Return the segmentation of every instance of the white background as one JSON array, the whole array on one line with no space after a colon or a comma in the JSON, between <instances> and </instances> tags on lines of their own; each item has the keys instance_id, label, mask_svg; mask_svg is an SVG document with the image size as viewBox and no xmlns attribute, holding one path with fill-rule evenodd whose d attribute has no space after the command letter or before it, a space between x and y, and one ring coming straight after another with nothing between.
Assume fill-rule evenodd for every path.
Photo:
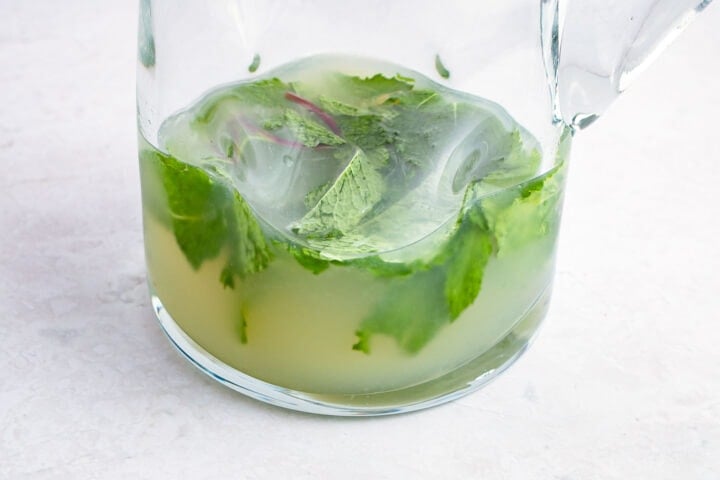
<instances>
[{"instance_id":1,"label":"white background","mask_svg":"<svg viewBox=\"0 0 720 480\"><path fill-rule=\"evenodd\" d=\"M384 479L720 479L720 265L720 7L713 5L637 82L598 123L576 137L562 232L555 294L550 314L537 343L511 370L482 391L440 408L392 418L340 419L299 414L260 404L222 387L193 369L170 347L153 318L145 288L134 117L135 2L0 0L0 479L194 479Z\"/></svg>"}]
</instances>

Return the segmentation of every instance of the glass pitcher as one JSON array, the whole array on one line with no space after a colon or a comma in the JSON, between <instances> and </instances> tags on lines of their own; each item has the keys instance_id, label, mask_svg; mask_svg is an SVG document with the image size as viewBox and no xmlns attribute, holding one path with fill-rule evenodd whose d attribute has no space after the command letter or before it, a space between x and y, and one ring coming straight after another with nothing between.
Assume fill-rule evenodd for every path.
<instances>
[{"instance_id":1,"label":"glass pitcher","mask_svg":"<svg viewBox=\"0 0 720 480\"><path fill-rule=\"evenodd\" d=\"M527 347L548 309L570 143L574 132L593 122L641 68L710 1L655 0L616 1L560 0L408 1L258 0L145 0L141 1L137 82L139 146L148 281L155 313L172 343L197 367L219 381L254 398L293 409L334 415L376 415L411 411L451 400L481 387L515 361Z\"/></svg>"}]
</instances>

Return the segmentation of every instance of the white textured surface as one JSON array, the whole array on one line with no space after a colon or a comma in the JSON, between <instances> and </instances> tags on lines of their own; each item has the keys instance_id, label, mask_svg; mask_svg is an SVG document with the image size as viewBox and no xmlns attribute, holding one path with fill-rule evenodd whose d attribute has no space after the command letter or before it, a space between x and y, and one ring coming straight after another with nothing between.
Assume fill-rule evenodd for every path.
<instances>
[{"instance_id":1,"label":"white textured surface","mask_svg":"<svg viewBox=\"0 0 720 480\"><path fill-rule=\"evenodd\" d=\"M135 2L0 0L0 479L286 478L553 479L720 479L720 294L720 155L718 121L720 110L720 8L713 5L598 123L576 138L553 307L538 342L514 368L483 391L443 407L399 417L361 420L313 417L266 406L221 387L186 364L164 338L152 317L144 282L134 118Z\"/></svg>"}]
</instances>

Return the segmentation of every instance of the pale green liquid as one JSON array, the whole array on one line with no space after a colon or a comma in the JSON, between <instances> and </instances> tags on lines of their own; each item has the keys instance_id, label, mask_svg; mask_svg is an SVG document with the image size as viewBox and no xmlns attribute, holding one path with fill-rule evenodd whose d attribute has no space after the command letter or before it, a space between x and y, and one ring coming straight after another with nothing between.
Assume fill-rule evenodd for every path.
<instances>
[{"instance_id":1,"label":"pale green liquid","mask_svg":"<svg viewBox=\"0 0 720 480\"><path fill-rule=\"evenodd\" d=\"M205 263L198 271L193 270L178 247L172 232L151 216L146 214L145 233L149 276L153 289L173 318L188 335L212 355L243 372L270 383L301 391L324 393L366 393L392 390L413 385L441 376L483 353L504 337L550 283L552 276L551 240L539 243L516 254L491 260L486 268L482 291L474 303L453 323L445 327L417 354L411 355L400 349L392 338L379 336L373 337L372 352L367 354L352 349L359 324L393 282L353 268L333 267L319 275L312 275L289 257L278 258L265 270L236 286L234 290L224 289L218 280L226 259L222 257ZM242 308L246 317L248 342L242 345L238 332L238 313Z\"/></svg>"}]
</instances>

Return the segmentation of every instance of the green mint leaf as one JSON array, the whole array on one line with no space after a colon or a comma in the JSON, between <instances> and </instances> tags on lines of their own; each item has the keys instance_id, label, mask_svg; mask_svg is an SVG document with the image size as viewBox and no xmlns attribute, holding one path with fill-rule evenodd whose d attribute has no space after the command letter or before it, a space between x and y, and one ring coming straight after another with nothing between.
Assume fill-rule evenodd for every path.
<instances>
[{"instance_id":1,"label":"green mint leaf","mask_svg":"<svg viewBox=\"0 0 720 480\"><path fill-rule=\"evenodd\" d=\"M372 335L381 334L393 337L401 348L410 354L415 353L425 346L443 326L455 320L466 308L472 304L480 292L485 268L494 250L491 235L477 205L465 209L465 213L458 221L456 229L439 253L428 263L418 262L411 264L392 264L373 257L352 261L354 265L373 271L378 275L391 277L394 286L380 302L377 308L363 320L357 332L358 341L352 348L369 354Z\"/></svg>"},{"instance_id":2,"label":"green mint leaf","mask_svg":"<svg viewBox=\"0 0 720 480\"><path fill-rule=\"evenodd\" d=\"M541 160L541 153L536 149L526 150L518 130L514 130L503 139L494 144L494 149L499 150L501 149L505 151L493 165L493 170L482 178L484 184L499 187L507 187L516 185L533 177L539 168Z\"/></svg>"},{"instance_id":3,"label":"green mint leaf","mask_svg":"<svg viewBox=\"0 0 720 480\"><path fill-rule=\"evenodd\" d=\"M162 184L171 226L179 247L193 268L198 269L204 261L217 257L224 247L229 251L229 259L221 274L220 281L227 287L234 288L236 277L242 278L265 269L271 260L271 252L260 226L247 204L237 191L228 184L226 179L180 161L169 155L157 151L141 150L141 159L144 178L152 179L152 174Z\"/></svg>"},{"instance_id":4,"label":"green mint leaf","mask_svg":"<svg viewBox=\"0 0 720 480\"><path fill-rule=\"evenodd\" d=\"M304 200L305 207L309 210L313 208L320 200L330 188L332 184L331 182L327 182L320 185L312 189L305 195Z\"/></svg>"},{"instance_id":5,"label":"green mint leaf","mask_svg":"<svg viewBox=\"0 0 720 480\"><path fill-rule=\"evenodd\" d=\"M294 135L297 140L307 147L314 147L321 145L335 146L344 144L345 140L336 135L325 126L309 118L305 117L294 110L287 109L284 117L288 127Z\"/></svg>"},{"instance_id":6,"label":"green mint leaf","mask_svg":"<svg viewBox=\"0 0 720 480\"><path fill-rule=\"evenodd\" d=\"M559 226L561 204L562 200L562 187L564 180L564 163L560 163L547 173L512 190L484 198L481 203L484 214L497 244L497 255L502 256L509 252L523 247L542 237L555 234Z\"/></svg>"},{"instance_id":7,"label":"green mint leaf","mask_svg":"<svg viewBox=\"0 0 720 480\"><path fill-rule=\"evenodd\" d=\"M324 110L330 114L335 115L357 116L366 113L365 111L355 106L349 105L340 101L323 96L319 97L319 104Z\"/></svg>"},{"instance_id":8,"label":"green mint leaf","mask_svg":"<svg viewBox=\"0 0 720 480\"><path fill-rule=\"evenodd\" d=\"M142 157L145 162L150 161L162 182L165 193L172 226L178 245L191 265L196 269L206 260L216 258L226 241L227 226L222 209L223 200L226 194L226 188L201 170L159 152L145 152Z\"/></svg>"},{"instance_id":9,"label":"green mint leaf","mask_svg":"<svg viewBox=\"0 0 720 480\"><path fill-rule=\"evenodd\" d=\"M237 120L238 113L263 119L276 118L283 113L284 107L288 105L285 95L289 88L287 84L276 78L271 78L238 84L222 90L211 93L201 102L201 106L195 113L193 121L194 125L209 125L216 119L220 124Z\"/></svg>"},{"instance_id":10,"label":"green mint leaf","mask_svg":"<svg viewBox=\"0 0 720 480\"><path fill-rule=\"evenodd\" d=\"M295 233L307 237L326 238L342 236L358 225L361 221L383 197L386 187L383 176L367 155L360 149L356 149L349 163L326 193L319 199L317 204L292 228Z\"/></svg>"},{"instance_id":11,"label":"green mint leaf","mask_svg":"<svg viewBox=\"0 0 720 480\"><path fill-rule=\"evenodd\" d=\"M461 224L457 233L446 248L452 255L446 265L446 279L444 287L445 296L448 306L451 321L456 319L462 312L474 302L480 292L485 268L493 250L492 237L486 229L468 220L464 220Z\"/></svg>"},{"instance_id":12,"label":"green mint leaf","mask_svg":"<svg viewBox=\"0 0 720 480\"><path fill-rule=\"evenodd\" d=\"M328 269L331 262L320 257L317 252L294 244L286 243L282 242L280 246L288 251L296 260L300 265L315 274L318 274Z\"/></svg>"},{"instance_id":13,"label":"green mint leaf","mask_svg":"<svg viewBox=\"0 0 720 480\"><path fill-rule=\"evenodd\" d=\"M284 117L274 117L276 118L271 118L264 120L262 124L263 128L270 131L279 129L283 127L285 123Z\"/></svg>"},{"instance_id":14,"label":"green mint leaf","mask_svg":"<svg viewBox=\"0 0 720 480\"><path fill-rule=\"evenodd\" d=\"M339 74L336 77L332 92L336 97L338 101L358 107L358 106L379 105L396 95L413 89L414 83L414 79L397 75L393 77L387 77L381 74L377 74L371 77L366 77L350 76Z\"/></svg>"},{"instance_id":15,"label":"green mint leaf","mask_svg":"<svg viewBox=\"0 0 720 480\"><path fill-rule=\"evenodd\" d=\"M358 146L364 150L370 150L385 146L394 142L394 136L390 129L386 127L381 116L372 114L350 116L346 115L338 116L337 121L344 137L351 143Z\"/></svg>"},{"instance_id":16,"label":"green mint leaf","mask_svg":"<svg viewBox=\"0 0 720 480\"><path fill-rule=\"evenodd\" d=\"M527 150L517 129L509 133L497 119L489 117L479 123L477 127L456 147L451 156L450 162L461 161L452 182L453 191L466 191L466 206L475 205L473 200L468 201L468 196L477 199L496 194L500 195L499 199L512 197L512 188L535 177L540 166L541 156L537 149ZM499 193L506 189L505 196Z\"/></svg>"},{"instance_id":17,"label":"green mint leaf","mask_svg":"<svg viewBox=\"0 0 720 480\"><path fill-rule=\"evenodd\" d=\"M392 147L397 161L398 171L402 172L402 176L396 180L405 185L406 189L418 184L435 166L432 161L438 158L438 147L445 144L457 126L477 111L464 104L462 105L448 101L435 91L425 90L413 90L400 97L393 116L384 121L394 140Z\"/></svg>"},{"instance_id":18,"label":"green mint leaf","mask_svg":"<svg viewBox=\"0 0 720 480\"><path fill-rule=\"evenodd\" d=\"M234 283L230 284L226 283L229 272L242 279L249 275L262 271L267 267L272 258L270 248L261 228L247 203L237 191L230 186L226 186L226 192L230 194L227 200L227 205L224 212L228 231L227 241L230 252L230 257L222 275L221 279L226 286L233 287Z\"/></svg>"},{"instance_id":19,"label":"green mint leaf","mask_svg":"<svg viewBox=\"0 0 720 480\"><path fill-rule=\"evenodd\" d=\"M142 200L143 208L151 214L167 228L172 230L172 219L168 210L167 199L163 182L164 178L163 159L165 155L155 151L141 135L139 138L139 160Z\"/></svg>"},{"instance_id":20,"label":"green mint leaf","mask_svg":"<svg viewBox=\"0 0 720 480\"><path fill-rule=\"evenodd\" d=\"M426 269L426 266L420 262L413 263L388 262L383 260L376 255L343 262L344 265L348 265L368 271L379 277L396 277L407 276L421 270Z\"/></svg>"},{"instance_id":21,"label":"green mint leaf","mask_svg":"<svg viewBox=\"0 0 720 480\"><path fill-rule=\"evenodd\" d=\"M402 349L409 353L416 353L432 339L440 328L447 323L449 316L443 292L444 275L440 268L417 273L409 277L397 279L391 294L380 300L374 310L362 322L356 334L359 340L352 348L370 354L370 340L373 335L382 334L394 338Z\"/></svg>"}]
</instances>

